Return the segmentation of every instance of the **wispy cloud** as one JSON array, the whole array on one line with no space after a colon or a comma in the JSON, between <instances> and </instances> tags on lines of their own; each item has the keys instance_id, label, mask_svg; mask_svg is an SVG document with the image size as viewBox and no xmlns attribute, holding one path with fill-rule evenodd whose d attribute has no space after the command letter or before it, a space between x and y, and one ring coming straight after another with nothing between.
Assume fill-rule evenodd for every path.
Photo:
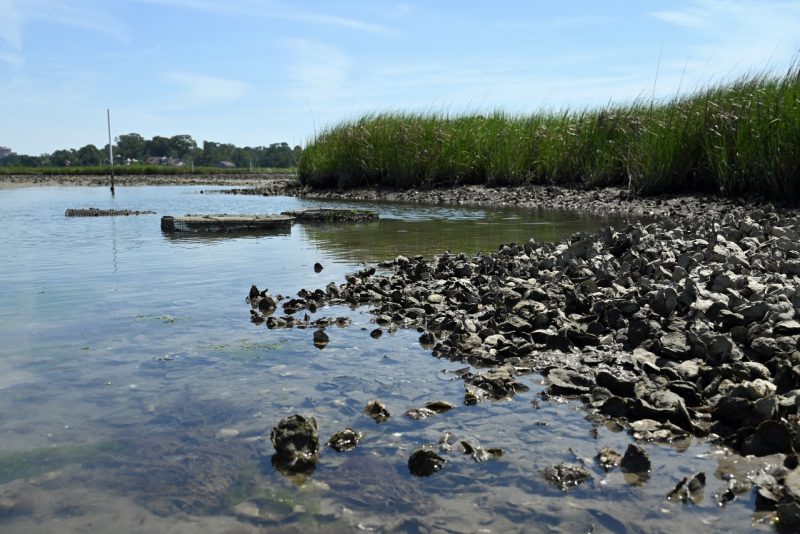
<instances>
[{"instance_id":1,"label":"wispy cloud","mask_svg":"<svg viewBox=\"0 0 800 534\"><path fill-rule=\"evenodd\" d=\"M0 63L6 63L15 66L20 66L25 63L25 58L21 54L13 52L7 52L0 50Z\"/></svg>"},{"instance_id":2,"label":"wispy cloud","mask_svg":"<svg viewBox=\"0 0 800 534\"><path fill-rule=\"evenodd\" d=\"M651 13L652 16L665 22L688 28L701 28L707 26L709 22L702 14L690 11L658 11Z\"/></svg>"},{"instance_id":3,"label":"wispy cloud","mask_svg":"<svg viewBox=\"0 0 800 534\"><path fill-rule=\"evenodd\" d=\"M336 47L327 44L304 39L287 39L278 43L278 46L286 51L292 60L288 64L289 78L300 92L302 96L313 94L317 100L321 96L332 98L344 87L347 82L352 65L350 57Z\"/></svg>"},{"instance_id":4,"label":"wispy cloud","mask_svg":"<svg viewBox=\"0 0 800 534\"><path fill-rule=\"evenodd\" d=\"M558 16L541 19L531 20L499 19L494 22L495 29L502 31L516 31L531 30L545 28L554 28L574 30L580 28L605 25L616 21L615 17L605 16Z\"/></svg>"},{"instance_id":5,"label":"wispy cloud","mask_svg":"<svg viewBox=\"0 0 800 534\"><path fill-rule=\"evenodd\" d=\"M761 39L775 41L777 35L792 32L797 35L800 28L800 2L792 1L713 0L692 0L683 7L678 9L662 10L651 12L650 15L665 22L686 28L712 30L709 38L723 38L743 40Z\"/></svg>"},{"instance_id":6,"label":"wispy cloud","mask_svg":"<svg viewBox=\"0 0 800 534\"><path fill-rule=\"evenodd\" d=\"M116 18L96 8L85 7L73 0L0 0L0 61L13 64L21 64L24 58L20 54L23 48L25 26L38 21L77 28L110 35L120 40L126 40L127 36L122 23Z\"/></svg>"},{"instance_id":7,"label":"wispy cloud","mask_svg":"<svg viewBox=\"0 0 800 534\"><path fill-rule=\"evenodd\" d=\"M196 73L181 71L162 72L161 77L164 81L177 85L180 93L174 102L180 107L189 107L228 103L236 101L245 96L249 89L249 85L241 81L219 78Z\"/></svg>"},{"instance_id":8,"label":"wispy cloud","mask_svg":"<svg viewBox=\"0 0 800 534\"><path fill-rule=\"evenodd\" d=\"M319 25L338 27L372 33L387 33L391 30L384 25L371 23L355 18L323 14L294 8L276 2L249 0L132 0L136 2L164 6L170 6L187 9L239 16L257 17Z\"/></svg>"},{"instance_id":9,"label":"wispy cloud","mask_svg":"<svg viewBox=\"0 0 800 534\"><path fill-rule=\"evenodd\" d=\"M797 37L800 33L800 2L794 1L713 0L693 0L681 8L651 12L650 15L666 23L695 32L698 36L696 43L690 47L691 60L704 59L704 76L715 75L731 75L739 71L746 71L760 65L767 70L777 65L783 67L792 60L800 43Z\"/></svg>"},{"instance_id":10,"label":"wispy cloud","mask_svg":"<svg viewBox=\"0 0 800 534\"><path fill-rule=\"evenodd\" d=\"M22 31L23 17L14 0L0 0L0 39L11 46L16 50L20 50L22 46Z\"/></svg>"}]
</instances>

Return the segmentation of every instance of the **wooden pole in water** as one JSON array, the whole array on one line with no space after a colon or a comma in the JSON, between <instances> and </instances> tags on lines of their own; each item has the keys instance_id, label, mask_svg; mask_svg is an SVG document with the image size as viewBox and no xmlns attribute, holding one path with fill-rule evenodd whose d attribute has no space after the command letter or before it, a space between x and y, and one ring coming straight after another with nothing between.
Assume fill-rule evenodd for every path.
<instances>
[{"instance_id":1,"label":"wooden pole in water","mask_svg":"<svg viewBox=\"0 0 800 534\"><path fill-rule=\"evenodd\" d=\"M110 189L113 197L115 193L114 178L114 168L113 153L111 133L110 122L110 110L108 107L107 110L108 138L109 149L110 175L111 184Z\"/></svg>"}]
</instances>

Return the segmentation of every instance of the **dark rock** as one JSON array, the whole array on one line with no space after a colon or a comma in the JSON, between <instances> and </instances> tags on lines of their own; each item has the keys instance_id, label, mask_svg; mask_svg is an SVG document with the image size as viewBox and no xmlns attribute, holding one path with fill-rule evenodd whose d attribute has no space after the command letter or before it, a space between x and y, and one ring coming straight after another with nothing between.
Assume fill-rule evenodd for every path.
<instances>
[{"instance_id":1,"label":"dark rock","mask_svg":"<svg viewBox=\"0 0 800 534\"><path fill-rule=\"evenodd\" d=\"M578 394L588 392L595 382L592 379L574 370L561 368L555 368L548 371L547 378L551 385L550 389L556 394Z\"/></svg>"},{"instance_id":2,"label":"dark rock","mask_svg":"<svg viewBox=\"0 0 800 534\"><path fill-rule=\"evenodd\" d=\"M778 323L773 327L773 331L775 335L782 336L789 336L796 335L800 334L800 322L793 320L785 320Z\"/></svg>"},{"instance_id":3,"label":"dark rock","mask_svg":"<svg viewBox=\"0 0 800 534\"><path fill-rule=\"evenodd\" d=\"M252 285L250 289L248 298L252 301L258 298L260 294L260 293L256 285Z\"/></svg>"},{"instance_id":4,"label":"dark rock","mask_svg":"<svg viewBox=\"0 0 800 534\"><path fill-rule=\"evenodd\" d=\"M769 420L760 424L756 429L754 433L743 440L741 447L741 452L746 455L751 454L755 456L764 456L776 453L790 454L794 452L794 448L793 444L794 438L793 434L789 427L785 422Z\"/></svg>"},{"instance_id":5,"label":"dark rock","mask_svg":"<svg viewBox=\"0 0 800 534\"><path fill-rule=\"evenodd\" d=\"M354 449L361 440L364 435L360 432L356 431L351 428L346 428L343 430L338 432L331 437L327 443L328 446L339 452L345 452Z\"/></svg>"},{"instance_id":6,"label":"dark rock","mask_svg":"<svg viewBox=\"0 0 800 534\"><path fill-rule=\"evenodd\" d=\"M301 473L313 470L318 458L319 440L316 422L313 417L306 418L300 415L296 414L281 420L277 426L272 429L270 438L276 452L272 459L273 463L282 473Z\"/></svg>"},{"instance_id":7,"label":"dark rock","mask_svg":"<svg viewBox=\"0 0 800 534\"><path fill-rule=\"evenodd\" d=\"M706 482L706 477L704 473L700 472L690 477L684 477L666 497L670 500L679 500L685 504L689 503L700 504L703 499L703 492Z\"/></svg>"},{"instance_id":8,"label":"dark rock","mask_svg":"<svg viewBox=\"0 0 800 534\"><path fill-rule=\"evenodd\" d=\"M678 301L678 294L673 288L668 287L658 291L650 303L651 307L656 313L665 318L668 318L674 312L677 307Z\"/></svg>"},{"instance_id":9,"label":"dark rock","mask_svg":"<svg viewBox=\"0 0 800 534\"><path fill-rule=\"evenodd\" d=\"M461 443L465 454L471 455L476 462L483 462L494 459L498 459L502 457L502 449L498 448L492 448L486 449L480 446L470 444L470 443L462 439Z\"/></svg>"},{"instance_id":10,"label":"dark rock","mask_svg":"<svg viewBox=\"0 0 800 534\"><path fill-rule=\"evenodd\" d=\"M369 416L378 423L384 422L390 418L390 414L384 404L379 400L371 400L366 405L364 411L365 415Z\"/></svg>"},{"instance_id":11,"label":"dark rock","mask_svg":"<svg viewBox=\"0 0 800 534\"><path fill-rule=\"evenodd\" d=\"M784 484L786 492L789 495L795 500L800 501L800 469L796 465L786 476L784 479Z\"/></svg>"},{"instance_id":12,"label":"dark rock","mask_svg":"<svg viewBox=\"0 0 800 534\"><path fill-rule=\"evenodd\" d=\"M676 360L685 360L691 357L689 350L690 349L685 332L671 332L660 337L661 349L660 353L666 357Z\"/></svg>"},{"instance_id":13,"label":"dark rock","mask_svg":"<svg viewBox=\"0 0 800 534\"><path fill-rule=\"evenodd\" d=\"M583 483L591 478L591 473L581 465L565 463L563 462L558 464L545 468L542 473L545 479L552 484L563 491L565 491Z\"/></svg>"},{"instance_id":14,"label":"dark rock","mask_svg":"<svg viewBox=\"0 0 800 534\"><path fill-rule=\"evenodd\" d=\"M782 531L788 532L792 531L796 532L800 530L800 502L796 501L792 501L790 502L783 502L777 505L776 509L777 513L779 532Z\"/></svg>"},{"instance_id":15,"label":"dark rock","mask_svg":"<svg viewBox=\"0 0 800 534\"><path fill-rule=\"evenodd\" d=\"M318 262L314 264L314 271L317 273L319 273L325 268Z\"/></svg>"},{"instance_id":16,"label":"dark rock","mask_svg":"<svg viewBox=\"0 0 800 534\"><path fill-rule=\"evenodd\" d=\"M419 343L424 346L433 346L435 343L435 338L432 333L426 332L421 335L419 339Z\"/></svg>"},{"instance_id":17,"label":"dark rock","mask_svg":"<svg viewBox=\"0 0 800 534\"><path fill-rule=\"evenodd\" d=\"M320 329L315 331L313 335L313 342L315 346L320 349L324 348L328 345L329 341L329 336L325 332L325 331Z\"/></svg>"},{"instance_id":18,"label":"dark rock","mask_svg":"<svg viewBox=\"0 0 800 534\"><path fill-rule=\"evenodd\" d=\"M605 415L616 418L628 417L629 411L628 403L622 398L615 396L611 396L603 402L603 403L600 407L600 412Z\"/></svg>"},{"instance_id":19,"label":"dark rock","mask_svg":"<svg viewBox=\"0 0 800 534\"><path fill-rule=\"evenodd\" d=\"M597 462L603 470L607 472L612 470L619 465L622 457L619 453L608 447L603 447L596 457Z\"/></svg>"},{"instance_id":20,"label":"dark rock","mask_svg":"<svg viewBox=\"0 0 800 534\"><path fill-rule=\"evenodd\" d=\"M277 309L277 302L268 292L263 292L261 296L257 298L257 305L258 309L262 312L269 312L273 311Z\"/></svg>"},{"instance_id":21,"label":"dark rock","mask_svg":"<svg viewBox=\"0 0 800 534\"><path fill-rule=\"evenodd\" d=\"M377 339L381 337L383 333L383 332L380 328L376 328L370 332L370 336L375 339Z\"/></svg>"},{"instance_id":22,"label":"dark rock","mask_svg":"<svg viewBox=\"0 0 800 534\"><path fill-rule=\"evenodd\" d=\"M651 468L651 463L648 455L644 448L636 444L630 444L622 458L620 465L620 469L626 473L634 473L636 474L649 472Z\"/></svg>"},{"instance_id":23,"label":"dark rock","mask_svg":"<svg viewBox=\"0 0 800 534\"><path fill-rule=\"evenodd\" d=\"M524 391L529 388L513 379L516 372L512 366L503 366L477 375L470 373L464 375L465 384L471 385L485 392L487 395L496 400L504 399L513 397L517 391ZM465 396L465 404L467 400Z\"/></svg>"},{"instance_id":24,"label":"dark rock","mask_svg":"<svg viewBox=\"0 0 800 534\"><path fill-rule=\"evenodd\" d=\"M424 407L422 408L417 408L411 409L405 412L404 415L412 419L417 420L421 420L436 415L434 411Z\"/></svg>"},{"instance_id":25,"label":"dark rock","mask_svg":"<svg viewBox=\"0 0 800 534\"><path fill-rule=\"evenodd\" d=\"M659 442L674 443L676 440L688 437L690 433L683 429L671 423L667 422L656 421L651 419L642 419L629 423L630 430L634 437L638 440L650 442Z\"/></svg>"},{"instance_id":26,"label":"dark rock","mask_svg":"<svg viewBox=\"0 0 800 534\"><path fill-rule=\"evenodd\" d=\"M411 456L408 462L408 467L411 474L415 476L422 477L430 476L441 470L447 461L433 451L426 449L417 449Z\"/></svg>"},{"instance_id":27,"label":"dark rock","mask_svg":"<svg viewBox=\"0 0 800 534\"><path fill-rule=\"evenodd\" d=\"M634 395L635 381L625 381L607 371L602 371L597 374L595 378L598 385L606 388L615 395L622 397L633 397Z\"/></svg>"},{"instance_id":28,"label":"dark rock","mask_svg":"<svg viewBox=\"0 0 800 534\"><path fill-rule=\"evenodd\" d=\"M444 413L454 408L455 406L445 401L431 401L425 404L425 408L429 409L436 413Z\"/></svg>"},{"instance_id":29,"label":"dark rock","mask_svg":"<svg viewBox=\"0 0 800 534\"><path fill-rule=\"evenodd\" d=\"M720 492L717 497L717 501L720 506L724 506L733 501L738 497L738 495L750 492L752 485L751 483L735 479L736 478L730 478L724 491Z\"/></svg>"}]
</instances>

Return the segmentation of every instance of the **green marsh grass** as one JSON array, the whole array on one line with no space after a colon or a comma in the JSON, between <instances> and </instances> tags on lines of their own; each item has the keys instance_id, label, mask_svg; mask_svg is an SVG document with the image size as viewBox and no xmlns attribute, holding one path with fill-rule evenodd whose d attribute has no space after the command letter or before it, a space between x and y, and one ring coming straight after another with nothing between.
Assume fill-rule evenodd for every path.
<instances>
[{"instance_id":1,"label":"green marsh grass","mask_svg":"<svg viewBox=\"0 0 800 534\"><path fill-rule=\"evenodd\" d=\"M375 113L325 129L315 137L302 154L297 168L300 181L307 185L323 188L378 186L397 188L450 186L468 184L506 185L557 184L591 187L610 185L628 187L640 194L671 192L705 192L726 195L759 195L777 198L800 198L800 68L793 66L783 75L754 74L660 103L640 99L630 104L614 105L593 109L538 113L526 116L497 112L487 115L457 115L430 113Z\"/></svg>"}]
</instances>

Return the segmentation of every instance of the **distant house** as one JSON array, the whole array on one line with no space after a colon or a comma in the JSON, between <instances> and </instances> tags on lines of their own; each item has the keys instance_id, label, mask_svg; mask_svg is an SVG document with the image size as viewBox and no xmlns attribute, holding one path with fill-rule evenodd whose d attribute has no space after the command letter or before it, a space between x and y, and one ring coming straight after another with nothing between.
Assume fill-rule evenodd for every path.
<instances>
[{"instance_id":1,"label":"distant house","mask_svg":"<svg viewBox=\"0 0 800 534\"><path fill-rule=\"evenodd\" d=\"M1 160L9 156L14 154L14 152L9 148L0 146L0 160Z\"/></svg>"},{"instance_id":2,"label":"distant house","mask_svg":"<svg viewBox=\"0 0 800 534\"><path fill-rule=\"evenodd\" d=\"M176 158L165 157L150 157L146 159L147 164L154 165L158 165L181 166L185 164L182 161Z\"/></svg>"},{"instance_id":3,"label":"distant house","mask_svg":"<svg viewBox=\"0 0 800 534\"><path fill-rule=\"evenodd\" d=\"M217 164L218 168L236 168L236 166L233 162L227 161L220 161L218 165Z\"/></svg>"}]
</instances>

